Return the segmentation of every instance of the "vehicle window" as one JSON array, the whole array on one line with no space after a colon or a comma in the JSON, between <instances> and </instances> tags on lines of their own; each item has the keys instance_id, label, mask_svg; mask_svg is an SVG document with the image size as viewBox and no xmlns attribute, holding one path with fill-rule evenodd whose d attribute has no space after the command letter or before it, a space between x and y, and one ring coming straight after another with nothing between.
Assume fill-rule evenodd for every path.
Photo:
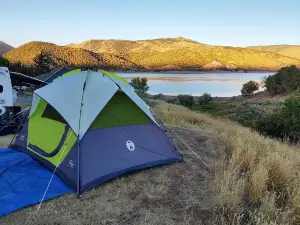
<instances>
[{"instance_id":1,"label":"vehicle window","mask_svg":"<svg viewBox=\"0 0 300 225\"><path fill-rule=\"evenodd\" d=\"M4 86L0 85L0 93L4 92L3 91L3 87Z\"/></svg>"}]
</instances>

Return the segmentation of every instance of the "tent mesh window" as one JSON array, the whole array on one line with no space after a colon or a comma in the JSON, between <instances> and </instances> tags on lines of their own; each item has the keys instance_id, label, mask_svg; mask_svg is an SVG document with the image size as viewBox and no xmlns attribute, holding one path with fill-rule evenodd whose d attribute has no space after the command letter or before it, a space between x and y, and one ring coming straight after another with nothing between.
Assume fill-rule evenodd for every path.
<instances>
[{"instance_id":1,"label":"tent mesh window","mask_svg":"<svg viewBox=\"0 0 300 225\"><path fill-rule=\"evenodd\" d=\"M147 124L151 123L149 118L125 93L121 92L117 92L107 104L94 121L92 125L91 124L91 129L95 130L96 129L107 128L121 126Z\"/></svg>"},{"instance_id":2,"label":"tent mesh window","mask_svg":"<svg viewBox=\"0 0 300 225\"><path fill-rule=\"evenodd\" d=\"M48 103L42 115L43 118L51 119L52 120L66 124L66 122L62 116L50 105Z\"/></svg>"}]
</instances>

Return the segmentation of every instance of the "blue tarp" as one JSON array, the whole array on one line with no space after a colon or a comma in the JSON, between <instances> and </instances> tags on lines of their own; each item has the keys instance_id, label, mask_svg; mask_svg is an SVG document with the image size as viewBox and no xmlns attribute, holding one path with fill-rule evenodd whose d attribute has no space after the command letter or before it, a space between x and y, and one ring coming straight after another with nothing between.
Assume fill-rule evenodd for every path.
<instances>
[{"instance_id":1,"label":"blue tarp","mask_svg":"<svg viewBox=\"0 0 300 225\"><path fill-rule=\"evenodd\" d=\"M51 178L52 172L25 154L9 148L0 148L0 216L4 215L29 205L39 203ZM68 186L61 181L55 174L44 200L50 199L72 191Z\"/></svg>"}]
</instances>

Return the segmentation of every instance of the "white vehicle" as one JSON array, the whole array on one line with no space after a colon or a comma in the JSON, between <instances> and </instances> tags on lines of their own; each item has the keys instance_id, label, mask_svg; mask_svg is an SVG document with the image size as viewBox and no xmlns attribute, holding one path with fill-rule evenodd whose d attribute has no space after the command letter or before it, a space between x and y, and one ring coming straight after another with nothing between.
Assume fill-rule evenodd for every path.
<instances>
[{"instance_id":1,"label":"white vehicle","mask_svg":"<svg viewBox=\"0 0 300 225\"><path fill-rule=\"evenodd\" d=\"M19 73L9 72L9 69L6 67L0 67L0 134L7 133L2 131L4 130L4 127L7 132L11 132L18 128L20 121L19 119L16 119L16 115L19 115L21 111L21 106L15 106L17 99L17 91L13 87L14 83L20 86L26 85L24 86L33 85L45 85L46 83L37 79ZM13 83L11 75L13 77Z\"/></svg>"}]
</instances>

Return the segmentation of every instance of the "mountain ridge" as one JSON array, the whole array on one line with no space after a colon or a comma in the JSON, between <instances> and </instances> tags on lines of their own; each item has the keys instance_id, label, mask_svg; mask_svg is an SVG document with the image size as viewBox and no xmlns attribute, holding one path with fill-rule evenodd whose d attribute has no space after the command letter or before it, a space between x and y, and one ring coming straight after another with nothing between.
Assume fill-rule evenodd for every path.
<instances>
[{"instance_id":1,"label":"mountain ridge","mask_svg":"<svg viewBox=\"0 0 300 225\"><path fill-rule=\"evenodd\" d=\"M194 47L206 45L193 40L181 37L174 38L161 38L142 40L120 40L116 39L100 40L87 40L76 44L72 43L65 46L76 48L83 48L91 51L98 52L110 52L108 53L126 52L153 51L164 51L173 49L177 49L183 47Z\"/></svg>"},{"instance_id":2,"label":"mountain ridge","mask_svg":"<svg viewBox=\"0 0 300 225\"><path fill-rule=\"evenodd\" d=\"M12 50L13 48L14 50L14 47L2 41L0 41L0 55L4 54Z\"/></svg>"},{"instance_id":3,"label":"mountain ridge","mask_svg":"<svg viewBox=\"0 0 300 225\"><path fill-rule=\"evenodd\" d=\"M121 69L169 70L268 70L276 70L282 67L292 65L300 66L300 60L292 57L283 55L272 51L260 51L251 47L247 48L226 46L217 46L204 44L182 37L176 38L163 38L133 41L129 40L89 40L85 41L80 44L70 44L66 46L59 46L51 43L43 42L31 42L21 46L5 54L5 57L14 62L20 62L24 64L32 64L34 57L42 51L50 51L55 59L60 65L91 66Z\"/></svg>"},{"instance_id":4,"label":"mountain ridge","mask_svg":"<svg viewBox=\"0 0 300 225\"><path fill-rule=\"evenodd\" d=\"M138 65L120 57L109 53L97 53L83 49L77 49L64 46L59 46L51 43L34 41L25 44L8 52L3 56L13 63L19 62L26 65L32 65L34 57L43 52L49 52L52 56L57 65L61 66L92 67L115 68L143 68L142 66Z\"/></svg>"},{"instance_id":5,"label":"mountain ridge","mask_svg":"<svg viewBox=\"0 0 300 225\"><path fill-rule=\"evenodd\" d=\"M252 46L248 46L247 48L256 50L261 51L272 52L286 56L292 57L300 60L300 45L292 45L282 44L280 45L270 45Z\"/></svg>"}]
</instances>

